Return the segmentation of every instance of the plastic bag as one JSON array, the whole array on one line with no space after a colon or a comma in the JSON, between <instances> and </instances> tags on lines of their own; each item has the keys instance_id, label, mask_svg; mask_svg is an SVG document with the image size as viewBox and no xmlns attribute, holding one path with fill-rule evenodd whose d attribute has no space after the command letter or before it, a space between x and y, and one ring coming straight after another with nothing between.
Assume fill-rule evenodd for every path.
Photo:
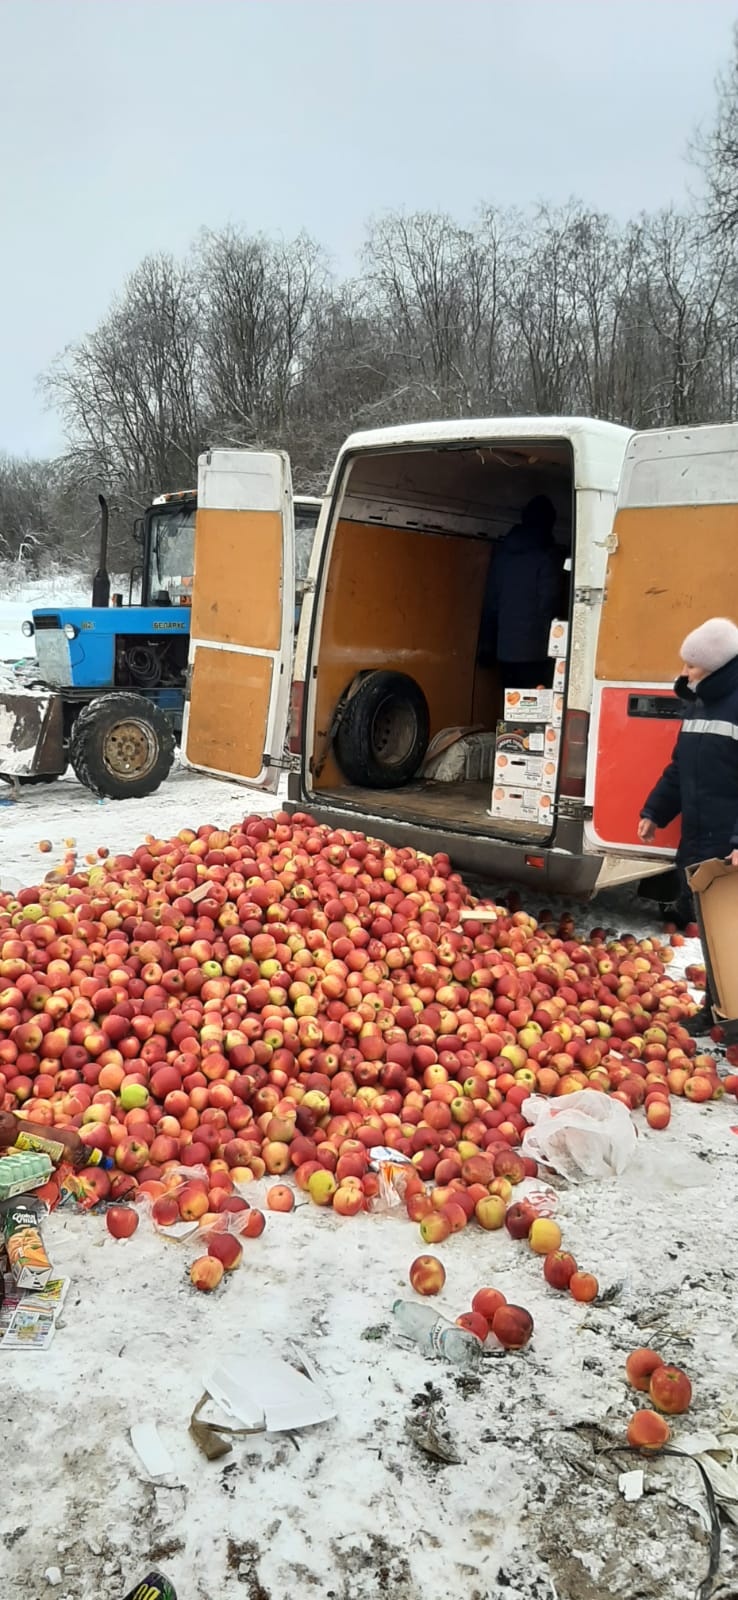
<instances>
[{"instance_id":1,"label":"plastic bag","mask_svg":"<svg viewBox=\"0 0 738 1600\"><path fill-rule=\"evenodd\" d=\"M522 1142L522 1153L574 1182L612 1178L622 1173L632 1160L636 1152L637 1135L628 1110L622 1103L596 1091L587 1089L552 1100L534 1095L523 1102L523 1113L532 1126L525 1131Z\"/></svg>"}]
</instances>

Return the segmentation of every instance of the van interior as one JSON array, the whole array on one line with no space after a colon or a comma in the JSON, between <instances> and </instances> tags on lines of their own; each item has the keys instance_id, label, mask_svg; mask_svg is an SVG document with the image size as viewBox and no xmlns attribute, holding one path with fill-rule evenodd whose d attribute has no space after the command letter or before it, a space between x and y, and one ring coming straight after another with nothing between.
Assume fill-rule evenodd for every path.
<instances>
[{"instance_id":1,"label":"van interior","mask_svg":"<svg viewBox=\"0 0 738 1600\"><path fill-rule=\"evenodd\" d=\"M430 711L430 740L444 730L461 727L494 731L504 709L500 673L494 660L480 664L480 629L487 576L502 539L519 521L522 509L533 496L546 495L556 508L555 540L561 549L563 606L558 615L568 617L575 534L574 456L567 440L520 442L486 442L478 446L399 449L361 453L348 462L323 557L315 622L312 736L308 730L308 786L322 803L332 801L366 812L503 838L545 842L552 832L552 824L491 817L492 773L448 782L433 781L420 771L400 788L358 787L349 783L338 765L334 744L336 709L356 674L382 668L408 673L422 688Z\"/></svg>"}]
</instances>

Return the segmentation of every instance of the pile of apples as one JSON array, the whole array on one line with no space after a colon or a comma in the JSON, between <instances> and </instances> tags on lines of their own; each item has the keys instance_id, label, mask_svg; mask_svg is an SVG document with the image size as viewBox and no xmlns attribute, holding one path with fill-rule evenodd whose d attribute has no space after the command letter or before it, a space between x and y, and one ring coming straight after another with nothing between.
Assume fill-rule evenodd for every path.
<instances>
[{"instance_id":1,"label":"pile of apples","mask_svg":"<svg viewBox=\"0 0 738 1600\"><path fill-rule=\"evenodd\" d=\"M226 831L203 825L165 840L149 837L129 855L110 856L87 870L0 897L0 1106L46 1124L76 1127L83 1142L113 1160L112 1173L89 1167L80 1180L98 1200L120 1200L139 1188L160 1199L175 1168L205 1168L207 1200L266 1175L293 1180L314 1202L347 1216L371 1205L380 1187L368 1150L388 1146L413 1163L404 1198L427 1238L436 1239L439 1189L450 1231L474 1217L484 1226L498 1226L507 1214L513 1185L536 1168L517 1151L526 1125L522 1107L529 1094L562 1095L584 1088L612 1095L660 1129L668 1124L672 1094L703 1102L723 1094L713 1057L698 1055L683 1025L693 1008L687 989L666 974L671 949L655 939L575 939L571 923L541 925L523 910L487 906L488 921L443 853L432 858L318 824L305 814L250 817Z\"/></svg>"},{"instance_id":2,"label":"pile of apples","mask_svg":"<svg viewBox=\"0 0 738 1600\"><path fill-rule=\"evenodd\" d=\"M626 1374L629 1384L638 1391L648 1395L654 1409L641 1409L635 1412L628 1425L626 1438L632 1447L650 1453L660 1450L670 1441L670 1429L665 1417L682 1415L689 1409L692 1399L692 1384L686 1373L678 1367L666 1364L658 1353L646 1347L640 1347L629 1355L626 1362Z\"/></svg>"},{"instance_id":3,"label":"pile of apples","mask_svg":"<svg viewBox=\"0 0 738 1600\"><path fill-rule=\"evenodd\" d=\"M474 1294L470 1310L461 1314L455 1319L456 1325L485 1344L490 1336L502 1347L511 1350L521 1350L528 1344L533 1332L533 1318L525 1308L508 1303L504 1294L494 1287L483 1287ZM414 1260L409 1270L409 1281L415 1292L425 1297L435 1295L442 1290L446 1281L445 1269L437 1257L422 1254Z\"/></svg>"}]
</instances>

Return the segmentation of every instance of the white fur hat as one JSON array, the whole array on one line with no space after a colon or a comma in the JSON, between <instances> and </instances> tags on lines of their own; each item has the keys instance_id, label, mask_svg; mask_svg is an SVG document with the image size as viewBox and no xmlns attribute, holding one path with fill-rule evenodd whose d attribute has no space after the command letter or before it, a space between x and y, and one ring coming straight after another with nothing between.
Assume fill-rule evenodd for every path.
<instances>
[{"instance_id":1,"label":"white fur hat","mask_svg":"<svg viewBox=\"0 0 738 1600\"><path fill-rule=\"evenodd\" d=\"M708 674L717 671L738 655L738 628L731 620L719 617L710 619L688 634L681 646L681 658L687 665L701 668Z\"/></svg>"}]
</instances>

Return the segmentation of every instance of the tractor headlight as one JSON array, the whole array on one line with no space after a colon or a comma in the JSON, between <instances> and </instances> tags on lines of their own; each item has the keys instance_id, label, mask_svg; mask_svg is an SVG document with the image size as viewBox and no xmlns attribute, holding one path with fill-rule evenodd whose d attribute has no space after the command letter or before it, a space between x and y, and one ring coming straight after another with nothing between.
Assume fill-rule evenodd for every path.
<instances>
[{"instance_id":1,"label":"tractor headlight","mask_svg":"<svg viewBox=\"0 0 738 1600\"><path fill-rule=\"evenodd\" d=\"M75 639L78 635L78 630L76 626L70 623L66 623L63 630L66 638L71 641Z\"/></svg>"},{"instance_id":2,"label":"tractor headlight","mask_svg":"<svg viewBox=\"0 0 738 1600\"><path fill-rule=\"evenodd\" d=\"M29 638L34 635L35 630L33 622L29 620L25 620L22 624L21 631L24 637Z\"/></svg>"}]
</instances>

